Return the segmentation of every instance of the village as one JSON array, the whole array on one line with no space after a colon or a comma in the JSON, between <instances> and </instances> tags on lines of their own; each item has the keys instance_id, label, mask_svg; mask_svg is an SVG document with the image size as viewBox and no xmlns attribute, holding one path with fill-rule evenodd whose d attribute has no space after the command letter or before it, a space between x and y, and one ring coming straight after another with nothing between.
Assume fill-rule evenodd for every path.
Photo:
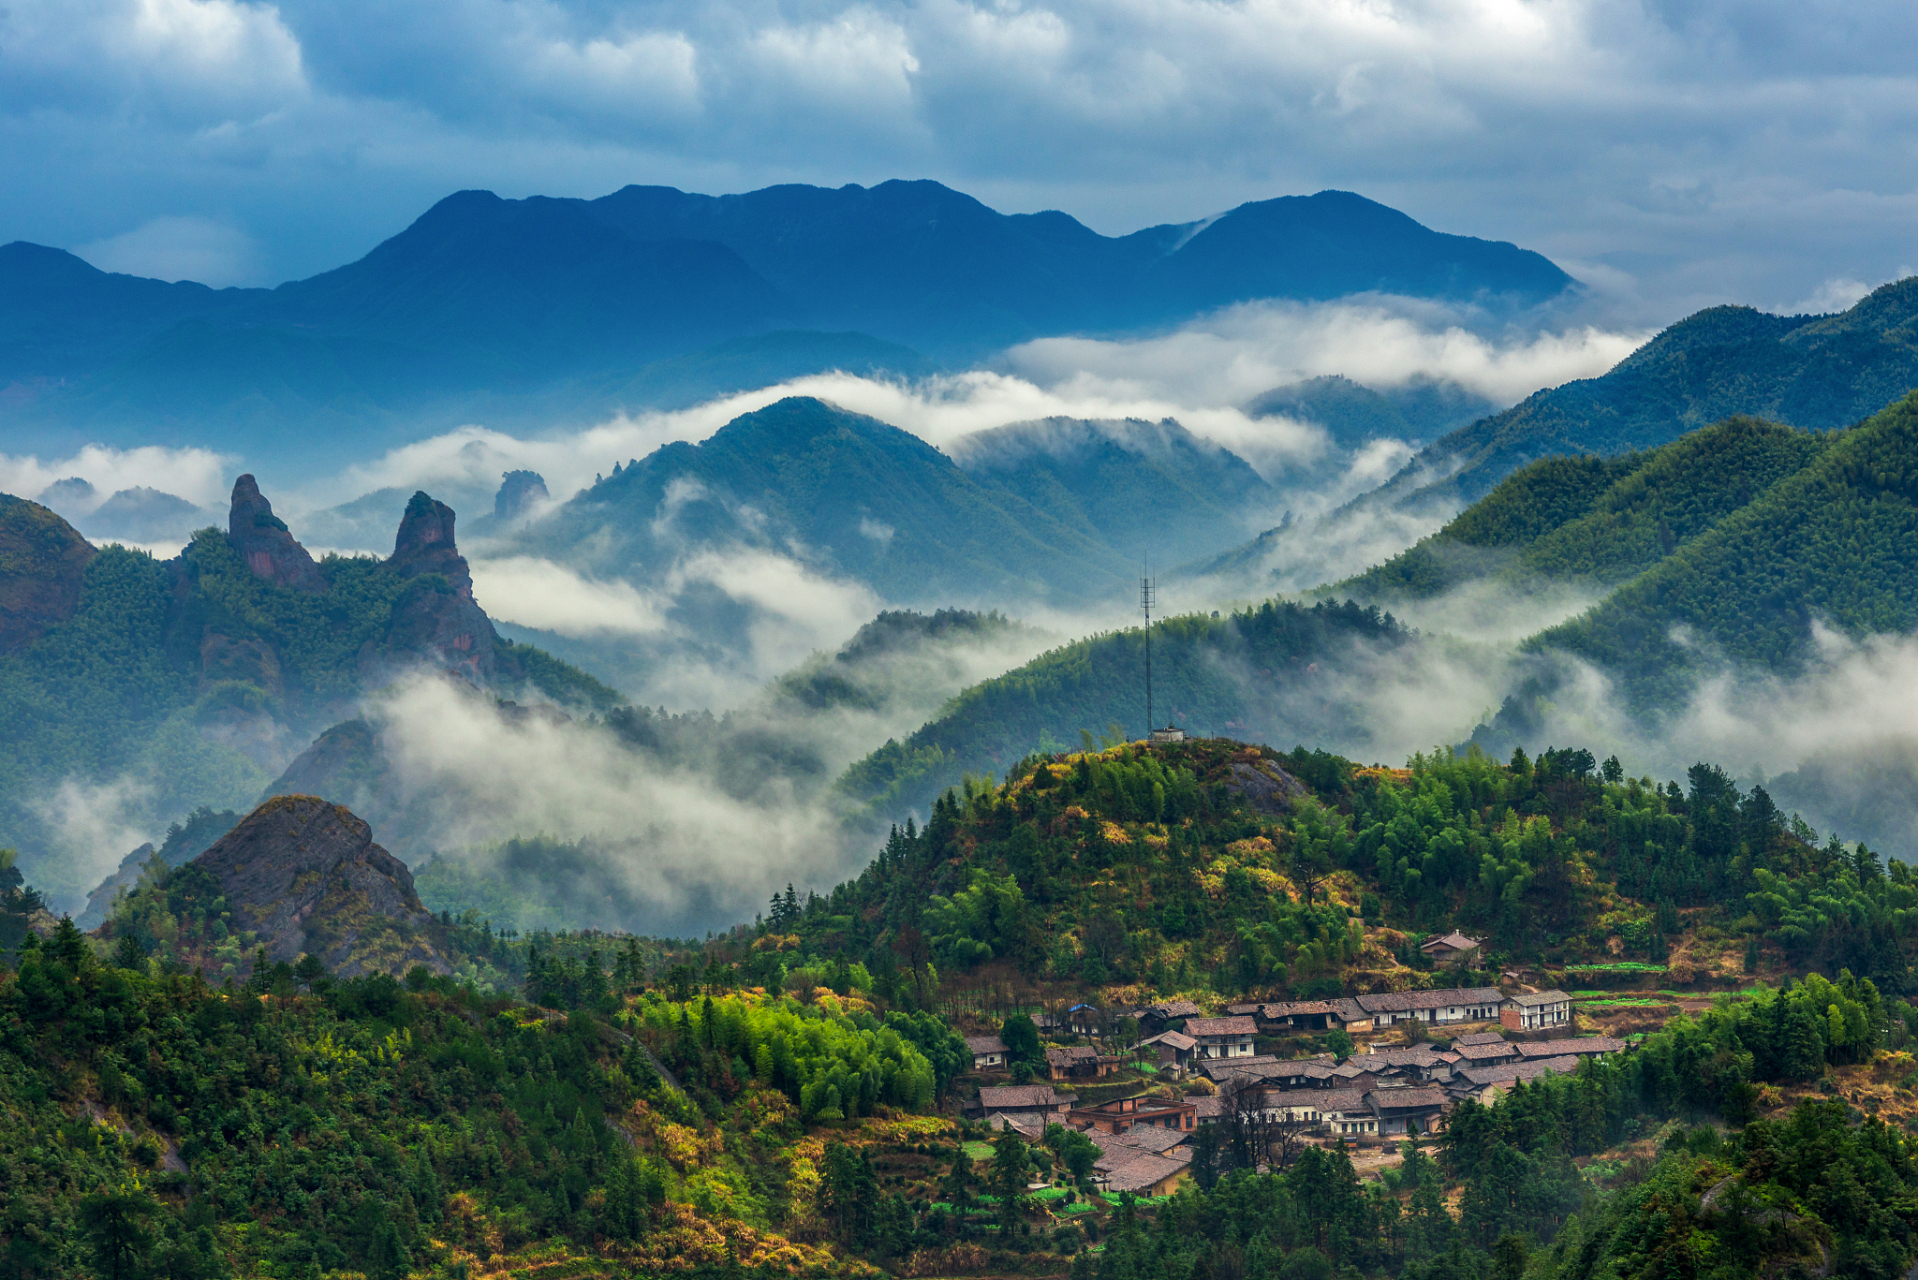
<instances>
[{"instance_id":1,"label":"village","mask_svg":"<svg viewBox=\"0 0 1918 1280\"><path fill-rule=\"evenodd\" d=\"M1080 1132L1101 1150L1090 1180L1099 1192L1148 1198L1170 1195L1193 1174L1193 1159L1229 1147L1264 1167L1285 1167L1305 1145L1344 1145L1359 1160L1369 1151L1384 1158L1407 1138L1433 1133L1447 1113L1467 1098L1487 1105L1517 1083L1577 1071L1581 1062L1625 1051L1625 1039L1579 1032L1570 994L1556 989L1539 991L1482 986L1350 995L1331 999L1233 1003L1210 1015L1192 1000L1174 1000L1131 1009L1103 1009L1081 1002L1056 1013L1014 1014L1000 1033L967 1035L977 1092L964 1103L965 1116L996 1133L1010 1128L1036 1144L1054 1124ZM1425 944L1439 955L1476 950L1476 941L1452 933Z\"/></svg>"}]
</instances>

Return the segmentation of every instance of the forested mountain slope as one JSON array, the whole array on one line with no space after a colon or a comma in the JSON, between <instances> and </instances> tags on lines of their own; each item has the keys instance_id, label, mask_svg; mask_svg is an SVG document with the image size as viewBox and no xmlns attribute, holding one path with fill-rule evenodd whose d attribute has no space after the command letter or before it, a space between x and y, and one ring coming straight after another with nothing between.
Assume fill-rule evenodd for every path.
<instances>
[{"instance_id":1,"label":"forested mountain slope","mask_svg":"<svg viewBox=\"0 0 1918 1280\"><path fill-rule=\"evenodd\" d=\"M1828 316L1777 317L1745 307L1714 307L1673 325L1605 375L1537 393L1513 408L1447 435L1425 450L1385 492L1395 499L1413 500L1421 474L1440 473L1438 485L1468 502L1486 494L1503 476L1536 459L1564 453L1609 456L1662 444L1719 419L1747 414L1814 431L1850 426L1918 386L1918 276L1882 286L1846 312Z\"/></svg>"},{"instance_id":2,"label":"forested mountain slope","mask_svg":"<svg viewBox=\"0 0 1918 1280\"><path fill-rule=\"evenodd\" d=\"M1814 622L1828 623L1849 636L1908 633L1918 624L1918 397L1917 393L1893 404L1863 424L1829 439L1811 460L1615 591L1590 612L1536 636L1533 647L1567 650L1621 674L1643 704L1669 698L1722 660L1789 674L1809 653ZM1687 629L1698 643L1681 644L1673 637L1676 628Z\"/></svg>"},{"instance_id":3,"label":"forested mountain slope","mask_svg":"<svg viewBox=\"0 0 1918 1280\"><path fill-rule=\"evenodd\" d=\"M1114 428L1058 423L972 437L957 461L906 431L809 397L791 397L735 419L702 443L672 443L607 475L521 536L526 548L597 573L621 575L636 565L666 564L691 549L769 549L811 560L822 572L864 581L893 604L987 603L1014 608L1025 601L1055 599L1070 603L1130 598L1146 527L1158 525L1157 539L1181 546L1220 546L1242 535L1245 524L1235 505L1269 501L1265 483L1237 456L1197 441L1176 424Z\"/></svg>"},{"instance_id":4,"label":"forested mountain slope","mask_svg":"<svg viewBox=\"0 0 1918 1280\"><path fill-rule=\"evenodd\" d=\"M471 594L471 578L453 540L453 512L419 493L408 507L391 558L311 558L273 512L250 475L236 483L228 531L202 530L175 560L165 561L112 545L86 557L76 593L63 572L50 577L35 565L77 563L77 535L43 508L17 500L0 511L11 528L30 531L56 560L0 563L0 594L28 592L38 604L11 616L0 638L0 841L19 848L30 879L63 898L89 889L88 866L49 862L57 846L46 797L63 787L121 782L149 792L156 826L199 805L244 806L312 733L369 691L407 670L425 666L486 688L590 705L611 705L612 695L589 677L536 651L499 640Z\"/></svg>"},{"instance_id":5,"label":"forested mountain slope","mask_svg":"<svg viewBox=\"0 0 1918 1280\"><path fill-rule=\"evenodd\" d=\"M1179 616L1154 623L1152 637L1155 720L1179 724L1191 733L1242 737L1363 743L1369 733L1354 685L1372 664L1394 665L1418 649L1421 641L1379 610L1350 603L1312 605L1271 602L1223 616ZM1132 629L1080 639L961 692L933 719L906 738L891 740L849 769L836 785L847 801L894 820L925 809L935 797L968 775L1001 775L1027 753L1060 750L1086 733L1140 738L1146 733L1144 631Z\"/></svg>"},{"instance_id":6,"label":"forested mountain slope","mask_svg":"<svg viewBox=\"0 0 1918 1280\"><path fill-rule=\"evenodd\" d=\"M1810 464L1840 436L1812 434L1750 418L1732 418L1655 449L1609 458L1587 456L1544 459L1516 472L1434 534L1381 565L1326 590L1385 604L1435 597L1469 583L1492 580L1517 590L1547 583L1608 589L1642 573Z\"/></svg>"}]
</instances>

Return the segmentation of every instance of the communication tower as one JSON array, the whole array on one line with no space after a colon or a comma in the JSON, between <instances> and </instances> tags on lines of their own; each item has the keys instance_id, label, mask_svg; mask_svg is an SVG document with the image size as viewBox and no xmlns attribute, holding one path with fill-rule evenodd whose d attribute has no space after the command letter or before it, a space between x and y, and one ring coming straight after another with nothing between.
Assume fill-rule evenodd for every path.
<instances>
[{"instance_id":1,"label":"communication tower","mask_svg":"<svg viewBox=\"0 0 1918 1280\"><path fill-rule=\"evenodd\" d=\"M1141 607L1145 617L1145 683L1147 722L1147 736L1149 739L1155 727L1152 704L1151 628L1152 611L1156 603L1156 579L1148 575L1148 567L1143 561L1140 582L1140 593Z\"/></svg>"}]
</instances>

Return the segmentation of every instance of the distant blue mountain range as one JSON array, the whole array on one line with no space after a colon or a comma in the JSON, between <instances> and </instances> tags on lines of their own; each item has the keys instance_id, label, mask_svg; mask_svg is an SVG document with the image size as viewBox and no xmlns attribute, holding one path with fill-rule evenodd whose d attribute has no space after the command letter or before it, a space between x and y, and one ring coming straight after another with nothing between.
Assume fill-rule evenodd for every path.
<instances>
[{"instance_id":1,"label":"distant blue mountain range","mask_svg":"<svg viewBox=\"0 0 1918 1280\"><path fill-rule=\"evenodd\" d=\"M892 181L872 188L783 186L721 198L635 185L596 200L500 197L478 190L451 195L357 262L273 289L211 289L100 272L68 252L18 241L0 248L0 416L17 446L217 440L239 432L260 447L313 456L423 434L461 420L546 422L623 407L670 406L827 368L915 375L1043 335L1128 333L1164 327L1216 308L1257 298L1324 299L1368 291L1528 305L1564 292L1574 281L1543 256L1508 244L1440 233L1356 194L1332 192L1246 204L1216 219L1106 238L1060 212L1008 216L932 181Z\"/></svg>"}]
</instances>

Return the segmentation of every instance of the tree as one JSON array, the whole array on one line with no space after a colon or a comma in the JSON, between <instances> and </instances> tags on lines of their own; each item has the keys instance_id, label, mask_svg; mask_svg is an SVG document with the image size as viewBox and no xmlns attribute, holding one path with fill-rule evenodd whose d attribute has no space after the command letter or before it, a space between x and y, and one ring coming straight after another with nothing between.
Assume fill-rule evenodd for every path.
<instances>
[{"instance_id":1,"label":"tree","mask_svg":"<svg viewBox=\"0 0 1918 1280\"><path fill-rule=\"evenodd\" d=\"M137 1188L122 1187L114 1191L90 1194L82 1198L79 1208L79 1220L97 1259L101 1280L134 1280L147 1274L147 1255L154 1241L146 1223L158 1207L152 1197Z\"/></svg>"},{"instance_id":2,"label":"tree","mask_svg":"<svg viewBox=\"0 0 1918 1280\"><path fill-rule=\"evenodd\" d=\"M1352 1054L1356 1046L1352 1037L1343 1027L1334 1028L1324 1037L1326 1045L1333 1053L1337 1062L1343 1064Z\"/></svg>"},{"instance_id":3,"label":"tree","mask_svg":"<svg viewBox=\"0 0 1918 1280\"><path fill-rule=\"evenodd\" d=\"M1099 1147L1084 1134L1061 1125L1047 1125L1043 1142L1063 1163L1076 1185L1084 1188L1101 1153Z\"/></svg>"},{"instance_id":4,"label":"tree","mask_svg":"<svg viewBox=\"0 0 1918 1280\"><path fill-rule=\"evenodd\" d=\"M324 964L318 958L308 954L303 954L293 968L293 976L310 992L314 989L314 984L326 976L327 971Z\"/></svg>"},{"instance_id":5,"label":"tree","mask_svg":"<svg viewBox=\"0 0 1918 1280\"><path fill-rule=\"evenodd\" d=\"M1000 1039L1006 1046L1009 1065L1023 1063L1035 1071L1044 1065L1045 1058L1036 1026L1030 1016L1024 1013L1015 1013L1005 1020L1000 1031Z\"/></svg>"},{"instance_id":6,"label":"tree","mask_svg":"<svg viewBox=\"0 0 1918 1280\"><path fill-rule=\"evenodd\" d=\"M116 943L114 963L115 967L126 970L141 971L145 969L146 951L137 938L130 934L122 934Z\"/></svg>"},{"instance_id":7,"label":"tree","mask_svg":"<svg viewBox=\"0 0 1918 1280\"><path fill-rule=\"evenodd\" d=\"M1025 1141L1018 1132L1008 1127L995 1138L989 1184L999 1201L999 1213L1002 1236L1009 1234L1016 1225L1032 1168L1032 1160Z\"/></svg>"},{"instance_id":8,"label":"tree","mask_svg":"<svg viewBox=\"0 0 1918 1280\"><path fill-rule=\"evenodd\" d=\"M861 1246L868 1237L876 1208L877 1182L869 1157L837 1140L827 1143L824 1155L819 1195L821 1211L842 1243L853 1248Z\"/></svg>"}]
</instances>

